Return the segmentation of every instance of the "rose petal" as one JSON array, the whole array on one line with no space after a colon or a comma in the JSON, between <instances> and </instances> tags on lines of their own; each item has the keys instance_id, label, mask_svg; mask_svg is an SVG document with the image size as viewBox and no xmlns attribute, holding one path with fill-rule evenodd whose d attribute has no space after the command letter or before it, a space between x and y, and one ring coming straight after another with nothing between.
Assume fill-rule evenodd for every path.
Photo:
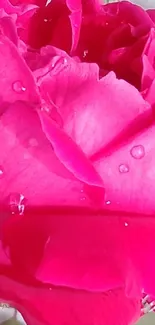
<instances>
[{"instance_id":1,"label":"rose petal","mask_svg":"<svg viewBox=\"0 0 155 325\"><path fill-rule=\"evenodd\" d=\"M80 0L57 1L53 0L46 7L40 8L36 14L32 18L28 27L29 31L29 36L27 42L34 48L40 48L49 44L51 44L55 46L65 50L69 52L75 49L77 45L80 34L81 23L82 19L82 5Z\"/></svg>"},{"instance_id":2,"label":"rose petal","mask_svg":"<svg viewBox=\"0 0 155 325\"><path fill-rule=\"evenodd\" d=\"M0 296L3 301L7 299L21 311L28 325L43 325L52 324L63 325L65 320L68 325L77 325L79 321L81 325L88 324L98 323L102 323L104 319L110 325L117 325L119 321L126 324L132 324L139 318L140 312L140 305L138 299L131 299L127 297L122 289L109 292L106 294L100 293L96 294L62 288L52 287L51 290L26 286L4 276L0 276L0 281L1 285Z\"/></svg>"},{"instance_id":3,"label":"rose petal","mask_svg":"<svg viewBox=\"0 0 155 325\"><path fill-rule=\"evenodd\" d=\"M3 231L3 244L7 249L17 276L20 282L29 283L37 285L36 277L48 287L53 284L92 291L101 291L111 290L118 287L124 287L127 297L141 297L142 289L149 294L155 295L154 266L153 257L155 246L154 236L155 226L154 217L140 215L121 213L109 213L103 212L95 214L93 211L77 208L50 208L40 207L37 209L26 209L24 216L13 216L4 224ZM7 268L1 267L0 270L7 270ZM26 246L27 237L29 240Z\"/></svg>"},{"instance_id":4,"label":"rose petal","mask_svg":"<svg viewBox=\"0 0 155 325\"><path fill-rule=\"evenodd\" d=\"M155 23L155 10L153 9L148 9L147 12L154 23Z\"/></svg>"},{"instance_id":5,"label":"rose petal","mask_svg":"<svg viewBox=\"0 0 155 325\"><path fill-rule=\"evenodd\" d=\"M51 72L44 69L44 75L42 78L38 78L38 84L41 91L41 95L46 101L52 112L55 110L61 117L63 122L63 127L65 131L82 149L88 156L91 156L105 146L106 146L119 134L140 114L149 109L149 105L144 101L139 93L135 88L124 81L116 79L114 73L111 73L100 80L98 80L98 68L93 64L79 63L72 59L65 57L54 57L49 65ZM41 74L36 71L36 76Z\"/></svg>"},{"instance_id":6,"label":"rose petal","mask_svg":"<svg viewBox=\"0 0 155 325\"><path fill-rule=\"evenodd\" d=\"M90 201L83 189L83 184L76 179L63 165L56 157L51 145L42 132L41 125L37 114L32 107L20 102L16 102L16 103L8 107L0 118L0 142L1 146L0 157L0 165L4 172L2 177L0 177L1 184L0 189L0 201L5 203L9 206L9 199L11 193L23 194L29 206L58 205L72 205L81 206L90 205ZM30 125L34 125L31 129ZM40 185L37 187L38 181Z\"/></svg>"},{"instance_id":7,"label":"rose petal","mask_svg":"<svg viewBox=\"0 0 155 325\"><path fill-rule=\"evenodd\" d=\"M39 101L36 86L32 75L30 71L26 65L23 59L19 54L16 47L14 45L9 39L4 36L0 36L0 78L1 82L0 95L0 102L13 102L17 100L21 100L28 101L35 103Z\"/></svg>"},{"instance_id":8,"label":"rose petal","mask_svg":"<svg viewBox=\"0 0 155 325\"><path fill-rule=\"evenodd\" d=\"M14 22L11 18L6 16L6 17L1 18L0 21L0 28L1 34L8 37L16 46L18 45L18 41L17 30Z\"/></svg>"},{"instance_id":9,"label":"rose petal","mask_svg":"<svg viewBox=\"0 0 155 325\"><path fill-rule=\"evenodd\" d=\"M150 104L152 107L154 113L155 111L155 95L154 97L155 91L155 79L154 79L150 87L143 96L144 96L145 100L147 100Z\"/></svg>"},{"instance_id":10,"label":"rose petal","mask_svg":"<svg viewBox=\"0 0 155 325\"><path fill-rule=\"evenodd\" d=\"M137 218L132 215L128 217L122 214L122 218L119 213L118 218L114 215L106 217L101 216L95 219L89 216L81 218L71 216L69 217L61 218L54 222L53 229L55 230L49 235L41 263L36 275L38 279L46 283L52 283L95 291L103 291L120 285L125 282L126 295L132 297L138 296L140 293L138 287L139 284L144 291L153 295L155 294L155 284L154 277L155 267L152 258L154 255L155 243L153 238L154 228L154 218L138 217ZM56 225L59 221L60 226Z\"/></svg>"},{"instance_id":11,"label":"rose petal","mask_svg":"<svg viewBox=\"0 0 155 325\"><path fill-rule=\"evenodd\" d=\"M155 209L154 192L154 184L153 180L154 176L154 165L155 167L154 158L154 137L155 129L153 125L151 128L145 129L138 135L132 139L125 145L119 148L108 156L108 152L100 156L95 164L95 166L102 177L105 185L105 208L112 210L123 210L131 212L150 214L154 213ZM150 124L154 118L152 115L152 120L150 116Z\"/></svg>"},{"instance_id":12,"label":"rose petal","mask_svg":"<svg viewBox=\"0 0 155 325\"><path fill-rule=\"evenodd\" d=\"M148 57L145 55L143 55L142 58L143 69L142 73L141 90L143 91L149 88L150 87L152 82L155 78L155 71L151 64L150 63Z\"/></svg>"},{"instance_id":13,"label":"rose petal","mask_svg":"<svg viewBox=\"0 0 155 325\"><path fill-rule=\"evenodd\" d=\"M54 124L52 120L48 114L43 111L38 111L39 116L41 123L43 131L53 147L56 155L59 159L70 172L72 172L75 177L81 181L90 185L96 186L103 187L103 183L101 179L90 162L82 151L72 139L62 130Z\"/></svg>"},{"instance_id":14,"label":"rose petal","mask_svg":"<svg viewBox=\"0 0 155 325\"><path fill-rule=\"evenodd\" d=\"M154 61L155 53L154 55L155 51L154 53L155 49L155 30L153 29L151 29L149 34L148 37L146 44L144 48L143 53L145 56L146 54L150 62L150 65L151 63L153 67L154 65Z\"/></svg>"},{"instance_id":15,"label":"rose petal","mask_svg":"<svg viewBox=\"0 0 155 325\"><path fill-rule=\"evenodd\" d=\"M154 27L154 24L152 20L144 9L141 7L128 1L122 1L117 3L109 3L104 6L105 10L108 14L112 14L114 15L117 13L122 20L132 24L134 26L142 25L145 26L145 32L148 32L151 27Z\"/></svg>"}]
</instances>

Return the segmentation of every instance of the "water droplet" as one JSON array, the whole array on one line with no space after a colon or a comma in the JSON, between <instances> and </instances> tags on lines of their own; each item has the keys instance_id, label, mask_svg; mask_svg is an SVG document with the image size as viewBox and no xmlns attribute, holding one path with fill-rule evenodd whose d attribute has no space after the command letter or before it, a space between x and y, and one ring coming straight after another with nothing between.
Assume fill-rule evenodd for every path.
<instances>
[{"instance_id":1,"label":"water droplet","mask_svg":"<svg viewBox=\"0 0 155 325\"><path fill-rule=\"evenodd\" d=\"M86 57L88 54L88 50L84 50L83 54L83 58L87 58Z\"/></svg>"},{"instance_id":2,"label":"water droplet","mask_svg":"<svg viewBox=\"0 0 155 325\"><path fill-rule=\"evenodd\" d=\"M108 26L110 24L107 22L105 22L105 25Z\"/></svg>"},{"instance_id":3,"label":"water droplet","mask_svg":"<svg viewBox=\"0 0 155 325\"><path fill-rule=\"evenodd\" d=\"M58 57L54 57L52 65L52 70L50 71L50 75L53 76L56 74L60 73L60 72L66 68L67 68L67 65L68 61L66 57L62 57L56 56Z\"/></svg>"},{"instance_id":4,"label":"water droplet","mask_svg":"<svg viewBox=\"0 0 155 325\"><path fill-rule=\"evenodd\" d=\"M86 199L86 197L81 197L80 199L81 201L85 201Z\"/></svg>"},{"instance_id":5,"label":"water droplet","mask_svg":"<svg viewBox=\"0 0 155 325\"><path fill-rule=\"evenodd\" d=\"M107 204L105 205L110 205L111 203L111 201L109 200L105 202Z\"/></svg>"},{"instance_id":6,"label":"water droplet","mask_svg":"<svg viewBox=\"0 0 155 325\"><path fill-rule=\"evenodd\" d=\"M125 173L129 172L129 166L126 164L123 164L119 165L119 172L121 173Z\"/></svg>"},{"instance_id":7,"label":"water droplet","mask_svg":"<svg viewBox=\"0 0 155 325\"><path fill-rule=\"evenodd\" d=\"M35 138L31 138L30 140L29 138L29 145L32 147L37 147L38 146L38 142Z\"/></svg>"},{"instance_id":8,"label":"water droplet","mask_svg":"<svg viewBox=\"0 0 155 325\"><path fill-rule=\"evenodd\" d=\"M26 91L26 86L25 88L20 80L16 80L18 81L15 81L12 85L13 90L18 93L21 93Z\"/></svg>"},{"instance_id":9,"label":"water droplet","mask_svg":"<svg viewBox=\"0 0 155 325\"><path fill-rule=\"evenodd\" d=\"M2 166L0 166L0 177L2 177L4 172Z\"/></svg>"},{"instance_id":10,"label":"water droplet","mask_svg":"<svg viewBox=\"0 0 155 325\"><path fill-rule=\"evenodd\" d=\"M64 64L66 65L68 62L67 58L64 58L63 61Z\"/></svg>"},{"instance_id":11,"label":"water droplet","mask_svg":"<svg viewBox=\"0 0 155 325\"><path fill-rule=\"evenodd\" d=\"M47 20L45 17L44 22L48 22L48 18Z\"/></svg>"},{"instance_id":12,"label":"water droplet","mask_svg":"<svg viewBox=\"0 0 155 325\"><path fill-rule=\"evenodd\" d=\"M47 0L46 5L44 6L48 6L51 2L51 0Z\"/></svg>"},{"instance_id":13,"label":"water droplet","mask_svg":"<svg viewBox=\"0 0 155 325\"><path fill-rule=\"evenodd\" d=\"M13 215L16 214L22 215L24 214L25 206L25 198L23 194L16 193L12 193L11 195L10 193L9 199L9 203L11 212Z\"/></svg>"},{"instance_id":14,"label":"water droplet","mask_svg":"<svg viewBox=\"0 0 155 325\"><path fill-rule=\"evenodd\" d=\"M145 155L145 150L143 146L141 145L137 145L133 147L130 152L131 156L136 159L140 159L144 157Z\"/></svg>"},{"instance_id":15,"label":"water droplet","mask_svg":"<svg viewBox=\"0 0 155 325\"><path fill-rule=\"evenodd\" d=\"M45 249L50 242L51 238L51 237L50 235L47 239L46 243L45 244Z\"/></svg>"},{"instance_id":16,"label":"water droplet","mask_svg":"<svg viewBox=\"0 0 155 325\"><path fill-rule=\"evenodd\" d=\"M124 223L124 224L126 228L129 224L127 222Z\"/></svg>"}]
</instances>

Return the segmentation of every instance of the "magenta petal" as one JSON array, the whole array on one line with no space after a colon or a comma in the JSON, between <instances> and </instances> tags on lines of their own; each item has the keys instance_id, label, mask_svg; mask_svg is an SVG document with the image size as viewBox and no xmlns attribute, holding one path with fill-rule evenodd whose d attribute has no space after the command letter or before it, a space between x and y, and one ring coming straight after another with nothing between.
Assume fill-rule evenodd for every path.
<instances>
[{"instance_id":1,"label":"magenta petal","mask_svg":"<svg viewBox=\"0 0 155 325\"><path fill-rule=\"evenodd\" d=\"M144 46L143 54L147 56L149 60L150 64L152 64L152 66L154 65L155 51L155 30L152 28L149 33L148 36L148 37L145 47Z\"/></svg>"},{"instance_id":2,"label":"magenta petal","mask_svg":"<svg viewBox=\"0 0 155 325\"><path fill-rule=\"evenodd\" d=\"M141 214L139 215L116 212L112 213L101 212L96 214L92 211L86 209L76 208L67 208L63 207L51 208L25 209L24 217L13 217L8 220L3 229L3 243L10 253L11 261L17 275L21 282L30 281L37 285L36 277L40 280L42 285L46 285L46 289L53 285L66 286L70 288L83 289L90 291L106 292L105 291L123 287L127 297L133 298L141 298L142 289L150 294L155 295L155 283L154 278L155 266L153 257L155 246L154 234L155 228L155 222L154 217L147 217ZM1 263L0 272L4 271ZM24 245L28 237L29 239L26 246Z\"/></svg>"},{"instance_id":3,"label":"magenta petal","mask_svg":"<svg viewBox=\"0 0 155 325\"><path fill-rule=\"evenodd\" d=\"M71 51L75 51L78 44L79 39L80 35L80 32L82 20L82 5L81 0L67 0L66 3L68 8L71 12L70 19L72 30L72 46Z\"/></svg>"},{"instance_id":4,"label":"magenta petal","mask_svg":"<svg viewBox=\"0 0 155 325\"><path fill-rule=\"evenodd\" d=\"M153 22L145 10L139 6L129 1L122 1L120 2L112 3L108 3L105 7L105 12L112 15L119 15L120 19L122 19L122 21L126 21L134 26L138 26L143 25L143 28L145 28L145 33L147 33L151 27L154 27L154 23Z\"/></svg>"},{"instance_id":5,"label":"magenta petal","mask_svg":"<svg viewBox=\"0 0 155 325\"><path fill-rule=\"evenodd\" d=\"M4 301L8 301L20 311L28 325L49 325L53 324L60 325L64 325L64 321L68 325L76 325L80 323L81 325L90 324L94 324L94 320L98 324L103 323L103 319L108 325L117 325L119 321L123 324L130 325L136 322L140 315L140 303L138 299L132 299L127 297L123 288L122 288L105 293L91 293L82 291L72 290L65 288L60 288L52 286L51 289L38 288L30 286L26 286L2 275L0 277L0 298Z\"/></svg>"},{"instance_id":6,"label":"magenta petal","mask_svg":"<svg viewBox=\"0 0 155 325\"><path fill-rule=\"evenodd\" d=\"M143 96L145 97L145 101L146 99L152 107L154 113L155 111L155 95L154 97L155 91L155 79L154 79L151 84L149 88L144 94Z\"/></svg>"},{"instance_id":7,"label":"magenta petal","mask_svg":"<svg viewBox=\"0 0 155 325\"><path fill-rule=\"evenodd\" d=\"M75 177L84 182L90 185L98 186L103 188L103 183L100 177L91 163L82 151L72 139L62 130L57 126L55 124L48 115L48 114L42 111L38 111L43 131L48 139L51 143L54 149L56 155L68 170L73 173Z\"/></svg>"},{"instance_id":8,"label":"magenta petal","mask_svg":"<svg viewBox=\"0 0 155 325\"><path fill-rule=\"evenodd\" d=\"M149 294L155 295L155 283L154 279L155 265L153 258L155 246L154 236L155 226L154 218L147 218L141 215L137 216L133 215L127 216L119 214L117 218L115 213L111 215L95 217L85 216L77 217L72 215L67 217L62 217L57 216L57 220L52 222L51 234L49 225L49 234L41 262L36 274L38 279L45 283L50 283L77 288L81 288L93 291L105 291L111 288L121 287L124 282L126 295L130 297L138 297L141 293L142 289Z\"/></svg>"},{"instance_id":9,"label":"magenta petal","mask_svg":"<svg viewBox=\"0 0 155 325\"><path fill-rule=\"evenodd\" d=\"M108 210L112 210L133 212L149 214L154 214L155 208L155 202L154 198L155 184L153 180L155 173L155 149L154 145L155 129L154 125L149 128L147 128L134 137L124 146L120 147L107 157L100 157L100 160L96 161L95 166L102 177L104 181L105 186L105 206ZM106 204L107 201L110 204ZM153 122L153 115L152 120Z\"/></svg>"},{"instance_id":10,"label":"magenta petal","mask_svg":"<svg viewBox=\"0 0 155 325\"><path fill-rule=\"evenodd\" d=\"M29 281L33 282L39 280L40 284L48 286L52 285L65 286L71 288L82 289L95 292L103 292L123 287L128 297L140 298L142 289L146 281L152 281L145 278L148 274L145 265L146 260L152 268L151 276L154 271L154 267L151 262L152 252L155 246L154 237L150 236L153 232L155 228L154 220L150 219L151 225L151 229L147 223L146 219L141 217L140 220L134 215L127 215L122 213L121 217L118 213L109 214L98 212L97 214L87 209L77 208L67 208L63 207L47 208L44 207L25 209L24 218L20 216L12 216L3 226L3 244L9 253L11 261L21 282ZM148 242L142 256L141 254L140 245L144 235ZM141 231L138 240L135 236L131 242L132 234L136 232ZM152 250L146 254L147 248L151 244ZM25 242L28 237L29 239L25 247ZM131 252L135 246L135 253ZM154 284L152 289L155 289Z\"/></svg>"},{"instance_id":11,"label":"magenta petal","mask_svg":"<svg viewBox=\"0 0 155 325\"><path fill-rule=\"evenodd\" d=\"M11 193L15 193L24 195L28 206L63 206L73 206L89 206L91 203L87 195L83 189L83 184L74 177L72 173L69 172L59 160L52 149L50 142L47 139L42 130L38 115L31 106L21 102L16 102L16 103L8 107L0 118L0 165L4 172L3 177L0 178L0 203L4 203L9 204L9 198ZM29 126L33 124L33 128ZM40 186L36 186L39 182Z\"/></svg>"},{"instance_id":12,"label":"magenta petal","mask_svg":"<svg viewBox=\"0 0 155 325\"><path fill-rule=\"evenodd\" d=\"M142 73L141 90L143 91L149 88L150 87L152 82L155 78L155 70L152 65L151 65L147 56L145 55L142 56L143 69Z\"/></svg>"},{"instance_id":13,"label":"magenta petal","mask_svg":"<svg viewBox=\"0 0 155 325\"><path fill-rule=\"evenodd\" d=\"M150 17L155 24L155 9L148 9L147 12Z\"/></svg>"},{"instance_id":14,"label":"magenta petal","mask_svg":"<svg viewBox=\"0 0 155 325\"><path fill-rule=\"evenodd\" d=\"M35 103L39 101L39 97L37 93L37 89L31 72L25 63L23 59L19 54L17 49L13 43L7 38L3 36L0 36L0 78L1 82L0 93L0 102L13 102L17 100L29 101Z\"/></svg>"},{"instance_id":15,"label":"magenta petal","mask_svg":"<svg viewBox=\"0 0 155 325\"><path fill-rule=\"evenodd\" d=\"M7 0L1 0L0 3L0 8L4 9L6 13L10 15L13 14L18 14L16 13L20 12L20 8L17 6L12 5L11 1Z\"/></svg>"},{"instance_id":16,"label":"magenta petal","mask_svg":"<svg viewBox=\"0 0 155 325\"><path fill-rule=\"evenodd\" d=\"M76 50L76 46L77 47L80 35L81 24L82 20L82 11L78 12L73 12L70 16L70 20L72 28L72 43L71 52Z\"/></svg>"},{"instance_id":17,"label":"magenta petal","mask_svg":"<svg viewBox=\"0 0 155 325\"><path fill-rule=\"evenodd\" d=\"M150 108L147 102L144 101L138 90L123 80L118 80L113 72L99 80L97 64L80 63L66 56L54 56L47 66L43 69L36 70L34 74L38 80L37 81L42 97L52 112L56 110L62 119L65 132L77 143L88 157L90 157L95 154L107 145L119 135L137 116Z\"/></svg>"}]
</instances>

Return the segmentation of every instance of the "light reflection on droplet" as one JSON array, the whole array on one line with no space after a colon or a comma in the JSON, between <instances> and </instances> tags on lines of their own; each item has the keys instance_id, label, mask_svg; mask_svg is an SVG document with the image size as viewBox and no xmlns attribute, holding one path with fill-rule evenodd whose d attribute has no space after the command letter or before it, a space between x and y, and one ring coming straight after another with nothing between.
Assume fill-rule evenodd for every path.
<instances>
[{"instance_id":1,"label":"light reflection on droplet","mask_svg":"<svg viewBox=\"0 0 155 325\"><path fill-rule=\"evenodd\" d=\"M84 50L83 54L83 58L87 58L86 57L88 54L88 50Z\"/></svg>"},{"instance_id":2,"label":"light reflection on droplet","mask_svg":"<svg viewBox=\"0 0 155 325\"><path fill-rule=\"evenodd\" d=\"M124 224L126 228L129 224L127 222L124 223Z\"/></svg>"},{"instance_id":3,"label":"light reflection on droplet","mask_svg":"<svg viewBox=\"0 0 155 325\"><path fill-rule=\"evenodd\" d=\"M121 173L125 173L129 172L129 166L126 164L120 164L119 167L119 172Z\"/></svg>"},{"instance_id":4,"label":"light reflection on droplet","mask_svg":"<svg viewBox=\"0 0 155 325\"><path fill-rule=\"evenodd\" d=\"M105 203L106 205L110 205L111 203L110 199L109 201L108 199Z\"/></svg>"},{"instance_id":5,"label":"light reflection on droplet","mask_svg":"<svg viewBox=\"0 0 155 325\"><path fill-rule=\"evenodd\" d=\"M50 75L52 76L59 73L65 69L66 68L67 68L68 61L66 57L56 57L52 60L54 61L52 64L52 70L50 71Z\"/></svg>"},{"instance_id":6,"label":"light reflection on droplet","mask_svg":"<svg viewBox=\"0 0 155 325\"><path fill-rule=\"evenodd\" d=\"M86 199L86 197L82 197L81 196L80 201L85 201Z\"/></svg>"},{"instance_id":7,"label":"light reflection on droplet","mask_svg":"<svg viewBox=\"0 0 155 325\"><path fill-rule=\"evenodd\" d=\"M143 145L136 145L135 147L134 145L130 151L131 156L136 159L140 159L144 157L145 155L145 150Z\"/></svg>"},{"instance_id":8,"label":"light reflection on droplet","mask_svg":"<svg viewBox=\"0 0 155 325\"><path fill-rule=\"evenodd\" d=\"M0 166L0 177L2 177L4 173L2 166Z\"/></svg>"},{"instance_id":9,"label":"light reflection on droplet","mask_svg":"<svg viewBox=\"0 0 155 325\"><path fill-rule=\"evenodd\" d=\"M51 2L53 0L47 0L46 5L44 6L48 6Z\"/></svg>"},{"instance_id":10,"label":"light reflection on droplet","mask_svg":"<svg viewBox=\"0 0 155 325\"><path fill-rule=\"evenodd\" d=\"M21 93L26 91L26 87L24 87L24 86L20 80L16 80L18 81L15 81L12 85L13 90L18 93Z\"/></svg>"},{"instance_id":11,"label":"light reflection on droplet","mask_svg":"<svg viewBox=\"0 0 155 325\"><path fill-rule=\"evenodd\" d=\"M15 193L11 193L9 197L9 201L10 209L12 214L17 214L22 215L24 214L25 206L25 198L23 194Z\"/></svg>"}]
</instances>

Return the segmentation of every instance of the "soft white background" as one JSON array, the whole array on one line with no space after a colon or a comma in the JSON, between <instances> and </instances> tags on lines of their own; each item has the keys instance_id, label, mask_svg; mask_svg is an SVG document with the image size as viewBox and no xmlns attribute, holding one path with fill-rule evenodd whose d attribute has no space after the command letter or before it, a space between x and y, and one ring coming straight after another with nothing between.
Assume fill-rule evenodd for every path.
<instances>
[{"instance_id":1,"label":"soft white background","mask_svg":"<svg viewBox=\"0 0 155 325\"><path fill-rule=\"evenodd\" d=\"M5 308L7 307L1 308L0 306L0 323L2 323L8 320L12 317L13 317L14 313L14 309L12 308ZM155 313L152 313L145 315L145 317L140 320L137 324L138 325L155 325ZM145 9L150 8L155 8L155 0L132 0L132 2L141 6L145 8ZM21 315L18 312L17 316L17 320L22 324L24 324L24 321ZM8 325L14 325L15 325L12 321L12 324L9 320ZM5 325L7 325L6 322ZM120 325L122 324L117 324ZM107 2L109 2L108 0ZM110 2L112 2L111 0Z\"/></svg>"}]
</instances>

